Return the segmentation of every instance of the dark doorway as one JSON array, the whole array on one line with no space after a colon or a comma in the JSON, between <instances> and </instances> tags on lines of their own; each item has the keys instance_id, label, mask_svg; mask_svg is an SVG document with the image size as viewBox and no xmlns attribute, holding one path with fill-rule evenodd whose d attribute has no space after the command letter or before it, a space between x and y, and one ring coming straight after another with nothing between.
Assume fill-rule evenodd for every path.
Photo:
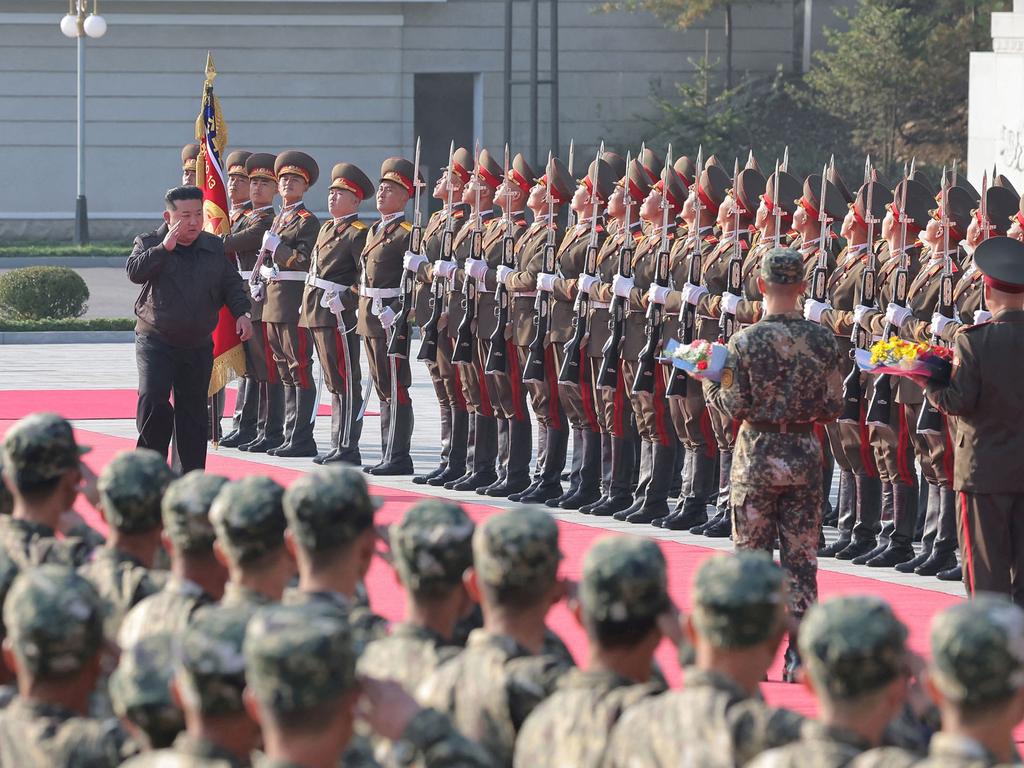
<instances>
[{"instance_id":1,"label":"dark doorway","mask_svg":"<svg viewBox=\"0 0 1024 768\"><path fill-rule=\"evenodd\" d=\"M474 89L475 75L471 73L447 73L443 74L414 74L414 130L421 140L421 168L427 183L428 208L423 209L433 212L441 207L441 202L430 199L429 195L442 167L447 164L450 142L454 139L456 148L461 146L473 151L474 104Z\"/></svg>"}]
</instances>

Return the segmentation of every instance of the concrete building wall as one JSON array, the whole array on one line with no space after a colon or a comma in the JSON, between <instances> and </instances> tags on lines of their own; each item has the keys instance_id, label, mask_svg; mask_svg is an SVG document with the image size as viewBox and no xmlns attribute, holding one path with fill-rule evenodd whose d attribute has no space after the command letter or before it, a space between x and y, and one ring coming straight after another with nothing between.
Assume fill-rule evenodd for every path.
<instances>
[{"instance_id":1,"label":"concrete building wall","mask_svg":"<svg viewBox=\"0 0 1024 768\"><path fill-rule=\"evenodd\" d=\"M193 135L207 49L213 53L219 74L215 85L228 126L230 146L273 151L300 147L315 156L326 174L339 159L351 160L373 175L384 156L412 152L415 73L471 72L479 76L476 132L484 145L498 149L503 139L503 88L504 2L500 0L409 0L405 2L301 0L105 0L100 7L109 24L105 38L86 42L86 183L93 238L121 236L152 220L163 191L179 178L178 151ZM75 195L76 44L61 35L57 25L64 9L58 0L0 0L0 147L8 177L21 182L0 187L0 239L70 237ZM665 29L649 14L595 13L596 0L559 0L560 134L562 153L573 137L584 154L599 140L639 142L652 109L651 90L664 94L693 71L690 60L703 55L707 27L712 58L723 58L722 18L713 16L686 32ZM802 10L803 0L767 0L735 8L735 70L762 72L793 64L794 10ZM513 79L526 79L529 66L529 2L514 3ZM528 151L530 118L527 86L513 88L512 149ZM540 2L539 72L546 79L549 65L549 2ZM538 155L546 155L550 126L548 88L540 86ZM851 0L819 0L814 11L815 30L833 18L831 8ZM313 189L314 208L321 207L326 184Z\"/></svg>"}]
</instances>

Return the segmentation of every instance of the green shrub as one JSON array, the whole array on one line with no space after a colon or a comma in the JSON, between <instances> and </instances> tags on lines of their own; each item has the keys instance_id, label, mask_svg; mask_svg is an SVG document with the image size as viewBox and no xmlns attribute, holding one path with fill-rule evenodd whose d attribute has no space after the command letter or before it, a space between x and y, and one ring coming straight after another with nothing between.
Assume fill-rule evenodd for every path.
<instances>
[{"instance_id":1,"label":"green shrub","mask_svg":"<svg viewBox=\"0 0 1024 768\"><path fill-rule=\"evenodd\" d=\"M9 258L57 258L80 257L113 257L126 258L132 248L132 242L95 242L85 246L79 246L66 243L27 242L0 245L0 259Z\"/></svg>"},{"instance_id":2,"label":"green shrub","mask_svg":"<svg viewBox=\"0 0 1024 768\"><path fill-rule=\"evenodd\" d=\"M11 319L0 314L0 332L84 331L130 331L134 329L137 322L133 319L111 318L76 318L33 320Z\"/></svg>"},{"instance_id":3,"label":"green shrub","mask_svg":"<svg viewBox=\"0 0 1024 768\"><path fill-rule=\"evenodd\" d=\"M86 310L89 291L84 279L72 269L66 267L46 266L35 266L12 270L0 275L0 309L15 319L73 318L82 316Z\"/></svg>"}]
</instances>

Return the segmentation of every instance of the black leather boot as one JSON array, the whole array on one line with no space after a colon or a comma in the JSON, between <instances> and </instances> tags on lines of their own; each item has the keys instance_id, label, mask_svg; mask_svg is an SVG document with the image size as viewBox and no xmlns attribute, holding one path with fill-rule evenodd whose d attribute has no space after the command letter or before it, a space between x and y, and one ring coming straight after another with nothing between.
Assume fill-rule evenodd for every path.
<instances>
[{"instance_id":1,"label":"black leather boot","mask_svg":"<svg viewBox=\"0 0 1024 768\"><path fill-rule=\"evenodd\" d=\"M464 469L462 474L443 484L443 487L449 490L453 489L455 485L469 478L474 472L476 444L476 414L472 412L467 412L467 429L465 443L465 459L463 463Z\"/></svg>"},{"instance_id":2,"label":"black leather boot","mask_svg":"<svg viewBox=\"0 0 1024 768\"><path fill-rule=\"evenodd\" d=\"M284 385L284 423L283 432L284 438L282 443L278 447L270 449L266 451L268 455L276 456L278 452L289 445L290 438L294 430L297 405L297 400L296 387L288 385Z\"/></svg>"},{"instance_id":3,"label":"black leather boot","mask_svg":"<svg viewBox=\"0 0 1024 768\"><path fill-rule=\"evenodd\" d=\"M652 475L645 492L642 506L627 517L625 521L634 524L649 524L655 519L666 516L668 512L668 494L672 481L672 475L675 465L676 442L673 437L667 445L657 442L652 445Z\"/></svg>"},{"instance_id":4,"label":"black leather boot","mask_svg":"<svg viewBox=\"0 0 1024 768\"><path fill-rule=\"evenodd\" d=\"M913 558L915 554L912 541L917 520L917 506L913 486L893 483L893 505L894 525L888 546L882 551L876 554L865 563L870 567L892 567Z\"/></svg>"},{"instance_id":5,"label":"black leather boot","mask_svg":"<svg viewBox=\"0 0 1024 768\"><path fill-rule=\"evenodd\" d=\"M939 580L946 581L962 581L963 577L962 566L958 563L950 568L939 572L936 576Z\"/></svg>"},{"instance_id":6,"label":"black leather boot","mask_svg":"<svg viewBox=\"0 0 1024 768\"><path fill-rule=\"evenodd\" d=\"M338 453L339 444L341 432L341 426L343 419L343 403L340 395L332 394L331 419L331 439L329 450L324 455L315 457L312 462L319 465L332 462Z\"/></svg>"},{"instance_id":7,"label":"black leather boot","mask_svg":"<svg viewBox=\"0 0 1024 768\"><path fill-rule=\"evenodd\" d=\"M896 566L896 570L901 573L912 573L930 557L938 530L940 498L938 485L928 484L926 493L920 494L927 499L925 518L921 533L922 549L915 557Z\"/></svg>"},{"instance_id":8,"label":"black leather boot","mask_svg":"<svg viewBox=\"0 0 1024 768\"><path fill-rule=\"evenodd\" d=\"M569 434L568 430L560 430L547 428L545 457L540 480L533 489L519 497L520 503L537 503L542 504L550 499L560 496L562 492L561 481L561 474L565 464L567 446Z\"/></svg>"},{"instance_id":9,"label":"black leather boot","mask_svg":"<svg viewBox=\"0 0 1024 768\"><path fill-rule=\"evenodd\" d=\"M260 402L259 383L255 380L247 377L242 379L239 388L240 408L235 407L238 415L238 427L220 441L220 447L228 448L235 447L251 442L257 438L257 430Z\"/></svg>"},{"instance_id":10,"label":"black leather boot","mask_svg":"<svg viewBox=\"0 0 1024 768\"><path fill-rule=\"evenodd\" d=\"M877 537L874 548L851 558L854 564L863 565L870 559L879 554L887 548L895 526L894 511L894 495L892 483L885 483L881 488L880 520L881 530ZM849 548L838 555L836 559L850 559L844 556L848 553ZM855 526L854 543L862 540L858 535Z\"/></svg>"},{"instance_id":11,"label":"black leather boot","mask_svg":"<svg viewBox=\"0 0 1024 768\"><path fill-rule=\"evenodd\" d=\"M414 468L410 453L411 437L414 425L414 415L411 403L397 404L391 403L391 409L390 428L392 432L390 436L390 453L382 464L373 468L370 473L377 476L390 476L409 475L413 474Z\"/></svg>"},{"instance_id":12,"label":"black leather boot","mask_svg":"<svg viewBox=\"0 0 1024 768\"><path fill-rule=\"evenodd\" d=\"M580 484L583 461L583 429L571 428L572 458L568 478L563 472L562 481L568 481L568 486L561 495L553 499L548 500L545 505L551 508L558 508L562 502L574 496Z\"/></svg>"},{"instance_id":13,"label":"black leather boot","mask_svg":"<svg viewBox=\"0 0 1024 768\"><path fill-rule=\"evenodd\" d=\"M496 417L476 414L474 418L475 426L474 459L470 475L454 485L452 489L458 491L473 491L494 484L498 478L495 466L498 452L498 429Z\"/></svg>"},{"instance_id":14,"label":"black leather boot","mask_svg":"<svg viewBox=\"0 0 1024 768\"><path fill-rule=\"evenodd\" d=\"M582 514L590 514L591 509L599 506L607 502L610 496L612 465L612 453L611 444L612 434L603 432L600 434L601 456L601 470L600 495L598 499L591 503L580 507L579 510Z\"/></svg>"},{"instance_id":15,"label":"black leather boot","mask_svg":"<svg viewBox=\"0 0 1024 768\"><path fill-rule=\"evenodd\" d=\"M637 447L635 437L632 433L627 432L627 436L621 437L610 435L611 460L612 464L608 499L598 505L591 507L589 513L594 516L603 517L611 516L629 507L633 501L632 471L634 463L634 455Z\"/></svg>"},{"instance_id":16,"label":"black leather boot","mask_svg":"<svg viewBox=\"0 0 1024 768\"><path fill-rule=\"evenodd\" d=\"M632 496L632 501L630 505L612 515L615 520L624 521L632 514L642 507L647 488L651 481L653 465L653 447L650 442L638 439L639 453L638 481Z\"/></svg>"},{"instance_id":17,"label":"black leather boot","mask_svg":"<svg viewBox=\"0 0 1024 768\"><path fill-rule=\"evenodd\" d=\"M582 433L582 465L580 471L580 480L575 493L558 504L562 509L575 510L598 501L601 497L600 487L602 458L601 433L584 429Z\"/></svg>"},{"instance_id":18,"label":"black leather boot","mask_svg":"<svg viewBox=\"0 0 1024 768\"><path fill-rule=\"evenodd\" d=\"M459 479L465 474L468 448L470 415L467 411L454 408L450 410L451 416L451 428L445 469L440 473L426 480L427 485L438 487Z\"/></svg>"},{"instance_id":19,"label":"black leather boot","mask_svg":"<svg viewBox=\"0 0 1024 768\"><path fill-rule=\"evenodd\" d=\"M440 417L441 425L440 432L441 448L438 467L425 474L413 477L413 483L422 485L441 474L447 469L449 457L451 451L452 433L452 409L446 404L440 407Z\"/></svg>"},{"instance_id":20,"label":"black leather boot","mask_svg":"<svg viewBox=\"0 0 1024 768\"><path fill-rule=\"evenodd\" d=\"M919 575L926 576L938 575L943 571L957 567L957 540L956 536L957 526L956 501L955 493L952 489L939 488L939 510L937 532L930 558L917 567L914 572Z\"/></svg>"},{"instance_id":21,"label":"black leather boot","mask_svg":"<svg viewBox=\"0 0 1024 768\"><path fill-rule=\"evenodd\" d=\"M678 482L677 495L678 500L675 506L670 510L669 514L652 522L655 527L662 527L673 518L681 515L687 497L692 496L694 457L694 451L680 443L677 450L676 463L680 469L680 474Z\"/></svg>"},{"instance_id":22,"label":"black leather boot","mask_svg":"<svg viewBox=\"0 0 1024 768\"><path fill-rule=\"evenodd\" d=\"M257 429L257 439L253 442L240 445L239 450L247 452L260 453L265 453L270 449L279 447L284 441L283 429L284 423L284 386L279 383L270 384L260 383L260 419Z\"/></svg>"},{"instance_id":23,"label":"black leather boot","mask_svg":"<svg viewBox=\"0 0 1024 768\"><path fill-rule=\"evenodd\" d=\"M718 458L716 453L709 451L709 447L697 445L693 450L691 490L676 509L678 513L663 523L662 527L670 530L695 532L698 528L701 533L709 525L708 508L709 504L716 503L719 483Z\"/></svg>"},{"instance_id":24,"label":"black leather boot","mask_svg":"<svg viewBox=\"0 0 1024 768\"><path fill-rule=\"evenodd\" d=\"M532 426L529 419L518 420L512 418L506 422L508 429L508 453L504 477L497 483L485 489L484 495L491 497L507 497L525 490L531 484L530 465L532 454Z\"/></svg>"},{"instance_id":25,"label":"black leather boot","mask_svg":"<svg viewBox=\"0 0 1024 768\"><path fill-rule=\"evenodd\" d=\"M286 445L276 450L275 456L284 458L293 457L311 457L317 455L317 447L313 433L314 421L319 403L317 390L311 387L307 389L301 388L295 388L295 405L296 413L290 438Z\"/></svg>"},{"instance_id":26,"label":"black leather boot","mask_svg":"<svg viewBox=\"0 0 1024 768\"><path fill-rule=\"evenodd\" d=\"M719 450L719 487L717 503L717 512L712 522L703 528L702 535L713 538L724 538L730 536L732 523L731 512L731 470L733 455L732 451Z\"/></svg>"}]
</instances>

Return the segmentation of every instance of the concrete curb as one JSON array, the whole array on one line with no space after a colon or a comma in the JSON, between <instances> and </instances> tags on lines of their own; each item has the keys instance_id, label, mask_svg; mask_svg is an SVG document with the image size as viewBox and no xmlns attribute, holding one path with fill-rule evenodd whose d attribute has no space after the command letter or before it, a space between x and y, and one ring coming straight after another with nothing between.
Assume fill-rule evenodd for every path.
<instances>
[{"instance_id":1,"label":"concrete curb","mask_svg":"<svg viewBox=\"0 0 1024 768\"><path fill-rule=\"evenodd\" d=\"M77 269L88 268L124 268L129 253L127 250L124 257L78 257L74 256L64 257L20 257L0 258L0 269L10 269L34 266L59 266Z\"/></svg>"},{"instance_id":2,"label":"concrete curb","mask_svg":"<svg viewBox=\"0 0 1024 768\"><path fill-rule=\"evenodd\" d=\"M125 343L134 342L135 330L127 331L48 331L26 332L0 332L0 345L37 344L70 344L93 343Z\"/></svg>"}]
</instances>

